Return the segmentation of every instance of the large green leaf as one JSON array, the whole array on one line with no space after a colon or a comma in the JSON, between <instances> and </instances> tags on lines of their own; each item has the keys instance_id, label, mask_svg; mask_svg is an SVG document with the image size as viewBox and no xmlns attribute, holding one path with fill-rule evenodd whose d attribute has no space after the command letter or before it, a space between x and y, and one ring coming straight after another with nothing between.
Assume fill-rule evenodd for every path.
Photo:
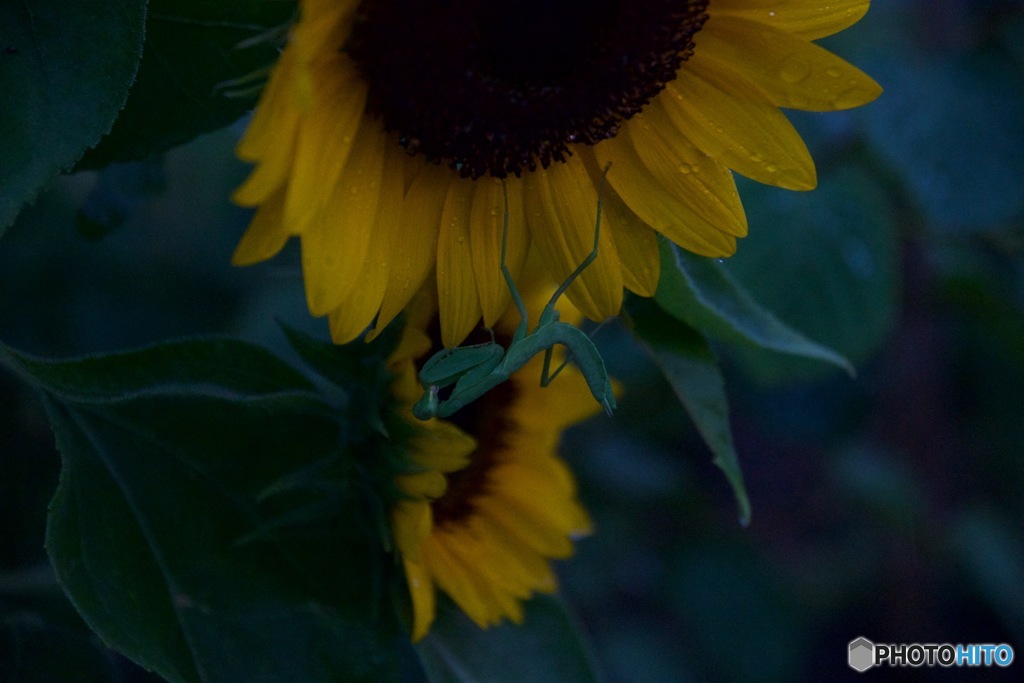
<instances>
[{"instance_id":1,"label":"large green leaf","mask_svg":"<svg viewBox=\"0 0 1024 683\"><path fill-rule=\"evenodd\" d=\"M437 618L429 634L417 647L421 662L432 683L493 683L530 681L538 683L571 681L581 683L602 680L595 663L573 620L556 597L540 595L525 603L525 619L521 626L505 623L484 630L479 628L449 599L439 595Z\"/></svg>"},{"instance_id":2,"label":"large green leaf","mask_svg":"<svg viewBox=\"0 0 1024 683\"><path fill-rule=\"evenodd\" d=\"M182 342L111 356L50 363L1 349L5 363L41 387L63 462L60 484L50 509L47 546L61 584L90 627L114 648L172 681L276 680L280 681L385 680L392 677L397 623L389 606L395 564L384 554L375 527L365 523L367 502L356 458L365 455L351 446L331 408L308 389L310 383L268 353L240 342ZM253 533L286 512L279 497L266 502L261 495L275 483L326 461L335 462L333 504L323 515L285 533Z\"/></svg>"},{"instance_id":3,"label":"large green leaf","mask_svg":"<svg viewBox=\"0 0 1024 683\"><path fill-rule=\"evenodd\" d=\"M7 0L0 4L0 197L0 232L9 225L20 209L51 178L70 167L107 132L123 104L135 75L142 49L146 0L80 0L72 3L59 0Z\"/></svg>"},{"instance_id":4,"label":"large green leaf","mask_svg":"<svg viewBox=\"0 0 1024 683\"><path fill-rule=\"evenodd\" d=\"M751 508L732 438L729 420L729 410L724 381L716 359L706 341L698 332L666 314L647 300L635 298L630 300L629 311L637 335L645 344L654 360L685 408L714 457L713 462L724 472L737 500L740 521L744 526L749 523Z\"/></svg>"},{"instance_id":5,"label":"large green leaf","mask_svg":"<svg viewBox=\"0 0 1024 683\"><path fill-rule=\"evenodd\" d=\"M117 161L142 159L234 122L253 107L267 69L276 58L281 36L278 29L285 26L295 10L295 3L287 0L150 0L145 47L137 79L131 90L124 110L108 136L83 159L83 166L94 167Z\"/></svg>"},{"instance_id":6,"label":"large green leaf","mask_svg":"<svg viewBox=\"0 0 1024 683\"><path fill-rule=\"evenodd\" d=\"M718 261L698 256L677 248L663 238L660 242L661 254L661 274L655 299L659 306L673 317L708 335L730 343L763 348L778 352L831 363L853 374L853 369L849 362L836 352L802 335L785 324L758 303L743 286L738 283Z\"/></svg>"},{"instance_id":7,"label":"large green leaf","mask_svg":"<svg viewBox=\"0 0 1024 683\"><path fill-rule=\"evenodd\" d=\"M192 395L206 391L242 399L255 395L309 389L313 386L303 375L263 348L237 340L209 338L186 341L174 341L116 354L88 356L71 360L51 360L32 357L0 344L0 363L6 358L11 369L28 374L31 381L46 391L67 400L90 403L117 402L139 394Z\"/></svg>"},{"instance_id":8,"label":"large green leaf","mask_svg":"<svg viewBox=\"0 0 1024 683\"><path fill-rule=\"evenodd\" d=\"M821 172L820 187L812 193L795 193L748 183L743 196L751 217L751 235L742 244L737 254L722 265L729 273L758 296L759 303L788 324L858 364L867 361L887 339L893 326L899 297L900 275L898 229L886 194L872 176L854 164L847 164ZM762 352L740 349L738 356L749 373L766 382L813 378L831 370L827 366Z\"/></svg>"}]
</instances>

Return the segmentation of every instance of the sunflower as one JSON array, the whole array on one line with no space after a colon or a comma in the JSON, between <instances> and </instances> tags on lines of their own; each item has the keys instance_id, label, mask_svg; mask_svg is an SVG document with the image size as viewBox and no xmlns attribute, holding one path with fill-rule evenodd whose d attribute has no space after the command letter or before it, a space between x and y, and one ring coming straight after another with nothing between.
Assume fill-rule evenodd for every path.
<instances>
[{"instance_id":1,"label":"sunflower","mask_svg":"<svg viewBox=\"0 0 1024 683\"><path fill-rule=\"evenodd\" d=\"M445 591L476 624L484 628L505 619L521 624L523 617L522 602L536 592L553 592L557 584L548 560L572 555L574 538L588 533L591 523L577 500L573 476L556 451L563 430L599 411L580 372L568 365L546 389L539 387L542 359L540 355L504 383L452 417L450 421L433 419L424 423L413 419L410 406L424 393L416 377L416 360L423 360L432 348L425 314L437 308L431 303L413 308L398 347L388 362L395 377L392 392L400 409L420 434L409 443L414 471L396 477L396 486L405 496L392 507L392 531L405 568L413 609L412 639L417 641L427 633L435 615L436 590ZM519 317L513 307L495 326L498 339L510 337ZM575 323L581 317L569 305L562 305L563 318ZM534 298L528 303L536 315L542 302Z\"/></svg>"},{"instance_id":2,"label":"sunflower","mask_svg":"<svg viewBox=\"0 0 1024 683\"><path fill-rule=\"evenodd\" d=\"M502 216L509 211L508 265L518 283L528 250L538 250L549 280L563 281L592 248L600 174L609 165L599 257L567 291L572 303L588 318L598 321L619 312L624 288L651 297L660 277L656 233L695 253L715 257L731 256L748 227L732 172L787 189L806 190L816 186L815 167L801 138L778 108L824 111L856 107L877 97L881 88L860 70L811 42L847 28L866 14L869 0L530 0L526 2L391 0L299 0L300 13L237 153L257 166L233 197L238 203L259 208L233 257L236 264L254 263L274 256L291 236L299 236L308 307L313 315L329 315L333 339L341 344L390 322L434 273L444 346L458 345L481 321L490 328L507 307L510 295L499 269ZM510 201L506 208L499 179L507 179Z\"/></svg>"}]
</instances>

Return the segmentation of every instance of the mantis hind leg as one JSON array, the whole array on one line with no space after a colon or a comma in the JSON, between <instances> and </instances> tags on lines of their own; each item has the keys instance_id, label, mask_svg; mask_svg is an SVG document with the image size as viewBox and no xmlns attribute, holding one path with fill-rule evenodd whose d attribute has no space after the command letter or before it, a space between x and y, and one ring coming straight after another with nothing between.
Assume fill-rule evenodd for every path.
<instances>
[{"instance_id":1,"label":"mantis hind leg","mask_svg":"<svg viewBox=\"0 0 1024 683\"><path fill-rule=\"evenodd\" d=\"M557 368L552 372L550 369L551 362L553 355L554 345L546 349L544 359L541 380L541 386L546 387L553 381L570 362L572 358L572 352L571 348L567 348L567 352L565 357Z\"/></svg>"},{"instance_id":2,"label":"mantis hind leg","mask_svg":"<svg viewBox=\"0 0 1024 683\"><path fill-rule=\"evenodd\" d=\"M591 251L561 285L555 291L545 307L541 317L541 323L558 320L558 314L555 308L557 301L572 284L597 257L598 253L602 212L602 198L605 183L610 164L603 171L598 191L598 197L593 247ZM551 373L550 369L553 347L549 347L545 352L544 362L541 380L541 386L546 387L562 371L572 358L573 353L572 348L567 348L567 353L565 358L559 366Z\"/></svg>"},{"instance_id":3,"label":"mantis hind leg","mask_svg":"<svg viewBox=\"0 0 1024 683\"><path fill-rule=\"evenodd\" d=\"M548 317L554 314L556 302L582 273L588 267L596 260L598 253L602 212L602 197L608 171L610 167L610 162L604 169L598 189L598 196L593 248L583 260L567 278L556 290L545 307L542 317Z\"/></svg>"}]
</instances>

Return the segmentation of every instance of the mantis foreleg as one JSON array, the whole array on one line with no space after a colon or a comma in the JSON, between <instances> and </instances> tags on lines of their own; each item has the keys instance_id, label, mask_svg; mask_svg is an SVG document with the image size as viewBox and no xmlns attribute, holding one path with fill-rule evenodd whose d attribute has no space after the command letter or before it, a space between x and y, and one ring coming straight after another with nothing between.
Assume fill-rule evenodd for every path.
<instances>
[{"instance_id":1,"label":"mantis foreleg","mask_svg":"<svg viewBox=\"0 0 1024 683\"><path fill-rule=\"evenodd\" d=\"M437 416L443 418L450 416L468 404L474 401L493 388L508 380L511 373L504 368L504 362L484 374L478 373L466 373L456 384L449 398L440 402L436 412Z\"/></svg>"},{"instance_id":2,"label":"mantis foreleg","mask_svg":"<svg viewBox=\"0 0 1024 683\"><path fill-rule=\"evenodd\" d=\"M425 420L439 415L446 416L458 408L453 408L443 415L441 410L451 402L451 398L442 401L439 396L439 390L455 384L451 397L458 398L467 387L482 381L500 365L505 351L503 347L493 343L483 344L444 350L431 357L419 372L419 379L425 390L424 396L414 405L412 411L418 419Z\"/></svg>"},{"instance_id":3,"label":"mantis foreleg","mask_svg":"<svg viewBox=\"0 0 1024 683\"><path fill-rule=\"evenodd\" d=\"M419 371L420 382L425 386L437 385L442 388L450 386L467 373L484 366L487 372L499 364L505 351L501 346L492 342L488 343L442 350L430 358Z\"/></svg>"}]
</instances>

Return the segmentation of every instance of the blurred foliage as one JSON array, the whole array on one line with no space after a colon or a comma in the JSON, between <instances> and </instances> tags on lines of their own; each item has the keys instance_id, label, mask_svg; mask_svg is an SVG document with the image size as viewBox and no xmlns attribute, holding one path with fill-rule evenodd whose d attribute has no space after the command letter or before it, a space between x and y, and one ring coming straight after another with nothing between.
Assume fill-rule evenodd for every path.
<instances>
[{"instance_id":1,"label":"blurred foliage","mask_svg":"<svg viewBox=\"0 0 1024 683\"><path fill-rule=\"evenodd\" d=\"M98 143L123 105L136 73L143 39L146 4L144 0L85 0L70 5L59 0L41 0L30 3L4 3L0 8L0 89L6 101L0 112L0 233L12 222L22 204L34 197L40 187L57 173L72 168L86 148ZM101 44L107 49L94 49Z\"/></svg>"},{"instance_id":2,"label":"blurred foliage","mask_svg":"<svg viewBox=\"0 0 1024 683\"><path fill-rule=\"evenodd\" d=\"M716 339L691 345L690 365L674 371L722 373L732 427L731 443L721 445L741 466L753 514L749 528L739 527L733 493L712 465L712 454L659 369L657 337L641 333L651 355L622 326L608 325L594 336L625 391L615 421L596 420L569 433L564 445L597 530L561 568L563 600L593 644L592 654L573 641L565 666L600 667L614 681L827 681L847 675L846 644L859 635L883 642L1008 642L1024 648L1024 541L1020 532L1024 497L1024 203L1024 3L1008 0L892 0L876 3L861 23L824 43L874 76L887 90L877 103L849 113L792 115L819 164L818 190L802 195L744 183L741 189L751 228L735 258L710 266L805 338L837 350L857 368L855 379L831 365ZM229 333L270 349L308 376L326 372L288 342L277 321L323 340L326 324L307 315L296 249L249 270L226 266L250 214L226 201L247 170L230 153L239 130L229 128L152 158L57 178L11 225L0 243L0 340L29 353L60 357L130 348L176 337ZM44 409L67 411L0 368L0 681L159 681L102 645L61 593L43 547L47 504L57 487L60 462ZM437 680L475 665L473 643L450 653L440 639L401 651L400 676L419 681L422 660ZM68 478L51 512L70 529L69 491L77 490L99 508L119 504L98 483ZM485 633L486 645L513 658L535 644L511 627ZM57 139L31 180L39 182L76 162ZM559 604L538 601L528 609L558 634L567 616ZM940 680L943 671L901 671L901 679ZM193 527L202 523L198 506L181 512ZM248 408L220 408L245 422ZM180 132L163 131L170 145Z\"/></svg>"},{"instance_id":3,"label":"blurred foliage","mask_svg":"<svg viewBox=\"0 0 1024 683\"><path fill-rule=\"evenodd\" d=\"M102 167L114 162L140 160L192 139L198 134L215 130L232 123L251 109L283 42L288 23L296 10L294 2L286 0L263 1L241 0L150 0L147 7L147 33L138 73L124 106L113 127L97 147L87 152L79 167Z\"/></svg>"}]
</instances>

